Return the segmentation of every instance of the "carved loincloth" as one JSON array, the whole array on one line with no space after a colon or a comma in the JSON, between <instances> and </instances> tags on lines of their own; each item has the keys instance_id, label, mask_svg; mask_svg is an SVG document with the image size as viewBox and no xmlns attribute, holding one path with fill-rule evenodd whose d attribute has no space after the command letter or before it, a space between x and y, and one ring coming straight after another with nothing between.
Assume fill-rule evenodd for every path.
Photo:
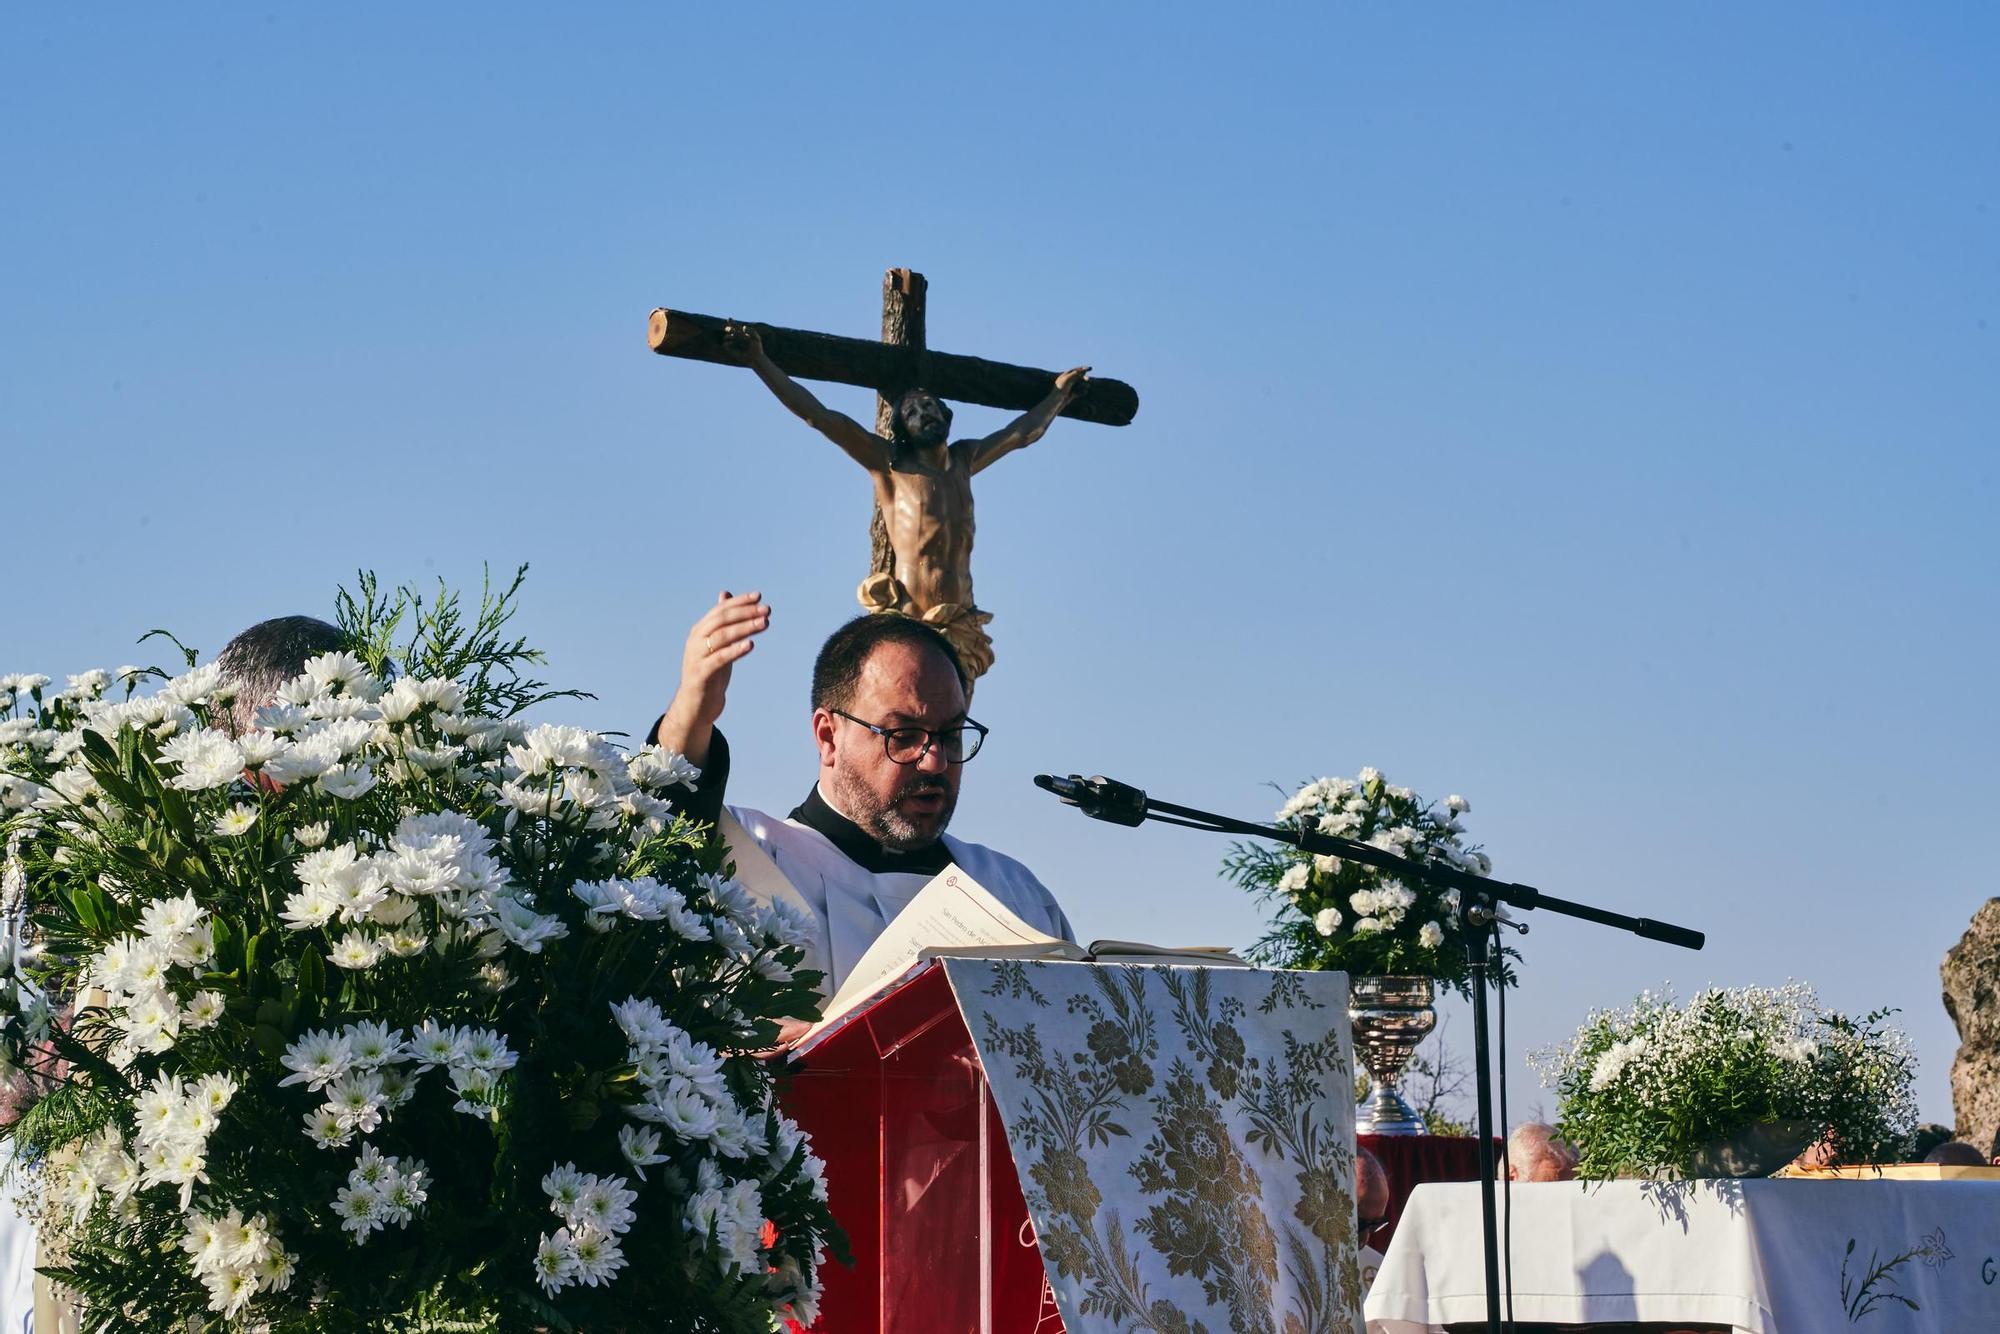
<instances>
[{"instance_id":1,"label":"carved loincloth","mask_svg":"<svg viewBox=\"0 0 2000 1334\"><path fill-rule=\"evenodd\" d=\"M878 572L863 580L856 593L862 607L871 614L901 614L920 621L941 632L954 648L969 679L976 681L990 669L994 661L993 642L984 627L993 619L992 614L969 604L945 603L921 610L916 607L904 585L890 572Z\"/></svg>"}]
</instances>

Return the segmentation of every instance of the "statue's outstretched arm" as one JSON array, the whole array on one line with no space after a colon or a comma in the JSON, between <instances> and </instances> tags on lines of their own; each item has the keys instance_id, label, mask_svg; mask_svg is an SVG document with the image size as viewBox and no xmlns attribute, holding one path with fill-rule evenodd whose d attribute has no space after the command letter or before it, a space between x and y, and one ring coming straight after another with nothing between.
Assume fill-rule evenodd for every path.
<instances>
[{"instance_id":1,"label":"statue's outstretched arm","mask_svg":"<svg viewBox=\"0 0 2000 1334\"><path fill-rule=\"evenodd\" d=\"M1028 446L1040 439L1055 419L1081 389L1087 378L1089 367L1077 367L1057 375L1052 392L1040 403L999 431L974 443L971 453L971 472L976 473L1011 451Z\"/></svg>"},{"instance_id":2,"label":"statue's outstretched arm","mask_svg":"<svg viewBox=\"0 0 2000 1334\"><path fill-rule=\"evenodd\" d=\"M764 350L759 332L751 325L730 325L724 335L725 346L738 353L785 407L822 434L870 472L885 471L890 467L889 444L849 417L826 406L777 366Z\"/></svg>"}]
</instances>

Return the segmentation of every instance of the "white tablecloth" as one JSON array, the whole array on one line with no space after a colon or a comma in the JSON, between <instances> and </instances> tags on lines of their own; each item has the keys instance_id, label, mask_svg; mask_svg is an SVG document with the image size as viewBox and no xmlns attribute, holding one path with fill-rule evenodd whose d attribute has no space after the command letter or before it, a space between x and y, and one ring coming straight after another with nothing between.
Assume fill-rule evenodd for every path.
<instances>
[{"instance_id":1,"label":"white tablecloth","mask_svg":"<svg viewBox=\"0 0 2000 1334\"><path fill-rule=\"evenodd\" d=\"M1698 1183L1683 1189L1633 1182L1516 1184L1512 1190L1514 1316L1520 1321L1555 1323L1673 1322L1723 1326L1748 1334L1813 1334L1856 1327L1862 1334L1934 1334L2000 1329L2000 1181L1821 1181L1788 1179ZM1428 1334L1445 1324L1485 1320L1479 1183L1422 1184L1413 1194L1364 1306L1369 1334Z\"/></svg>"}]
</instances>

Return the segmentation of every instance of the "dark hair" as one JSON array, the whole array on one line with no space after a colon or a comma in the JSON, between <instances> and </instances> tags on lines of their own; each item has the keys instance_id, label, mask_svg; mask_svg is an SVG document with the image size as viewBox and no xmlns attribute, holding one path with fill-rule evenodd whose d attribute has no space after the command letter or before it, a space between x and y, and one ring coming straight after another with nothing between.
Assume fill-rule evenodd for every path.
<instances>
[{"instance_id":1,"label":"dark hair","mask_svg":"<svg viewBox=\"0 0 2000 1334\"><path fill-rule=\"evenodd\" d=\"M1905 1161L1922 1162L1933 1149L1954 1138L1953 1129L1936 1123L1924 1123L1916 1127L1911 1137Z\"/></svg>"},{"instance_id":2,"label":"dark hair","mask_svg":"<svg viewBox=\"0 0 2000 1334\"><path fill-rule=\"evenodd\" d=\"M1963 1166L1988 1166L1988 1158L1975 1146L1964 1141L1954 1139L1938 1146L1925 1156L1924 1162L1929 1164Z\"/></svg>"},{"instance_id":3,"label":"dark hair","mask_svg":"<svg viewBox=\"0 0 2000 1334\"><path fill-rule=\"evenodd\" d=\"M215 660L225 679L236 686L234 706L238 731L247 730L257 709L270 702L280 687L303 671L305 662L315 655L347 648L347 637L338 627L309 616L296 615L269 619L253 625L230 640Z\"/></svg>"},{"instance_id":4,"label":"dark hair","mask_svg":"<svg viewBox=\"0 0 2000 1334\"><path fill-rule=\"evenodd\" d=\"M969 689L969 682L957 652L944 635L927 624L896 612L861 615L841 626L825 641L815 660L810 701L814 709L844 708L850 702L866 662L880 645L894 643L935 650L950 664L962 687Z\"/></svg>"}]
</instances>

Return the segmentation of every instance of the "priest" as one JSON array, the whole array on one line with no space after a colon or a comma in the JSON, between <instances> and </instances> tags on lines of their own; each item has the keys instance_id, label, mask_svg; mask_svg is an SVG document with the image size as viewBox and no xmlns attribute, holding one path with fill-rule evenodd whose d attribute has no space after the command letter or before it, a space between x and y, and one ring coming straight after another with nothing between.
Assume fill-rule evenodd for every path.
<instances>
[{"instance_id":1,"label":"priest","mask_svg":"<svg viewBox=\"0 0 2000 1334\"><path fill-rule=\"evenodd\" d=\"M717 820L729 838L741 878L761 893L782 892L815 915L820 937L807 965L825 973L824 989L830 996L885 927L938 872L955 863L1031 926L1073 940L1072 928L1051 894L1022 862L947 834L964 765L976 755L987 729L966 715L966 674L950 642L928 624L895 614L863 615L835 630L818 653L813 673L810 726L819 762L814 785L786 818L724 803L730 765L727 742L718 727L733 669L771 624L771 611L759 593L723 593L687 636L679 688L649 737L702 769L695 793L681 807L694 817Z\"/></svg>"}]
</instances>

